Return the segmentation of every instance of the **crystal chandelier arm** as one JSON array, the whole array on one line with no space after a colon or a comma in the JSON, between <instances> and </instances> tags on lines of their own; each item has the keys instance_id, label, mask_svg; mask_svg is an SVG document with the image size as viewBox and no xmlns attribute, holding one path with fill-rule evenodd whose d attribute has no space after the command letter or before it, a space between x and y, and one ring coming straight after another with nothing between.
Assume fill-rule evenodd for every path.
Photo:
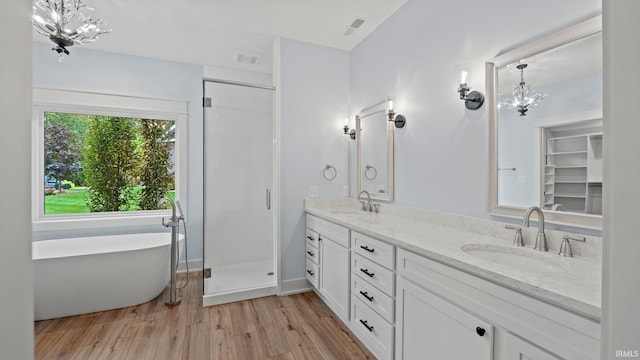
<instances>
[{"instance_id":1,"label":"crystal chandelier arm","mask_svg":"<svg viewBox=\"0 0 640 360\"><path fill-rule=\"evenodd\" d=\"M33 7L32 23L36 31L42 35L46 36L58 46L52 49L58 53L63 52L68 54L66 47L88 43L96 40L98 35L110 32L110 29L103 29L102 26L106 24L100 19L94 19L82 13L82 9L90 11L94 9L87 7L82 0L35 0Z\"/></svg>"}]
</instances>

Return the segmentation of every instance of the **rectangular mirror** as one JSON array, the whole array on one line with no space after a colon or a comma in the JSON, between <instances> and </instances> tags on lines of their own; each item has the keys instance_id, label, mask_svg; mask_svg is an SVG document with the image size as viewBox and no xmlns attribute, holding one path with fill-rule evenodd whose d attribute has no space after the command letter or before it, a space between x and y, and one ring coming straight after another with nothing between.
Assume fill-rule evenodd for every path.
<instances>
[{"instance_id":1,"label":"rectangular mirror","mask_svg":"<svg viewBox=\"0 0 640 360\"><path fill-rule=\"evenodd\" d=\"M521 217L525 209L534 205L543 208L547 222L593 229L601 229L602 199L602 45L601 16L594 18L501 55L486 63L490 158L490 213L494 215Z\"/></svg>"},{"instance_id":2,"label":"rectangular mirror","mask_svg":"<svg viewBox=\"0 0 640 360\"><path fill-rule=\"evenodd\" d=\"M394 130L393 121L388 121L388 111L393 107L392 100L388 99L382 102L363 109L356 117L357 163L357 190L359 195L362 191L367 191L373 199L392 201L394 192L393 168L394 148Z\"/></svg>"}]
</instances>

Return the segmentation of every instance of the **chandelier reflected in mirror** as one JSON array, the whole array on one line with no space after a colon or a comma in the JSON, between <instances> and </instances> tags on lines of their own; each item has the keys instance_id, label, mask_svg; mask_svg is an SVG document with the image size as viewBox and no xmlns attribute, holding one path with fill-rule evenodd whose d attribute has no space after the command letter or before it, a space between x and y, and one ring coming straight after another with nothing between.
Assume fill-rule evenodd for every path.
<instances>
[{"instance_id":1,"label":"chandelier reflected in mirror","mask_svg":"<svg viewBox=\"0 0 640 360\"><path fill-rule=\"evenodd\" d=\"M504 104L508 109L514 110L520 113L520 116L526 116L526 113L532 108L536 107L544 99L546 95L540 94L532 91L530 85L526 84L524 80L523 73L524 69L529 65L525 64L519 64L516 68L520 70L521 82L513 87L512 97L506 100Z\"/></svg>"},{"instance_id":2,"label":"chandelier reflected in mirror","mask_svg":"<svg viewBox=\"0 0 640 360\"><path fill-rule=\"evenodd\" d=\"M33 7L32 22L34 27L37 32L49 38L56 45L52 49L62 56L62 54L69 55L68 47L84 44L95 41L99 35L112 31L102 27L107 24L101 19L94 19L81 11L90 11L94 10L86 6L82 0L35 0Z\"/></svg>"}]
</instances>

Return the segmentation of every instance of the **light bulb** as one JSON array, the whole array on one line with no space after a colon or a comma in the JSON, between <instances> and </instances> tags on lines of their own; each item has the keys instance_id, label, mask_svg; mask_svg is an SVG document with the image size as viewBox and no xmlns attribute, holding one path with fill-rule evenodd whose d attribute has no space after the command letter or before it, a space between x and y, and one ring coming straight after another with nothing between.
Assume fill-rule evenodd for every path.
<instances>
[{"instance_id":1,"label":"light bulb","mask_svg":"<svg viewBox=\"0 0 640 360\"><path fill-rule=\"evenodd\" d=\"M459 84L464 84L465 88L471 76L471 71L470 69L471 67L469 62L464 61L459 63L455 66L455 70L458 81L459 79Z\"/></svg>"},{"instance_id":2,"label":"light bulb","mask_svg":"<svg viewBox=\"0 0 640 360\"><path fill-rule=\"evenodd\" d=\"M460 83L462 84L466 84L467 82L468 71L464 70L461 70L460 73Z\"/></svg>"}]
</instances>

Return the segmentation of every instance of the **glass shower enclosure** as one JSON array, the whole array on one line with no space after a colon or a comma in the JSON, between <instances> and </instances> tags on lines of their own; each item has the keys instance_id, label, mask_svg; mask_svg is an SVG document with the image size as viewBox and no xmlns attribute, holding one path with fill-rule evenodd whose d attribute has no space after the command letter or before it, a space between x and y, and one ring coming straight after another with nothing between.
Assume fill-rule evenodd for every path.
<instances>
[{"instance_id":1,"label":"glass shower enclosure","mask_svg":"<svg viewBox=\"0 0 640 360\"><path fill-rule=\"evenodd\" d=\"M273 109L274 89L263 86L210 81L205 81L204 144L204 286L203 306L207 306L275 294L277 286L277 277L275 263L274 210L273 206L274 160L274 114Z\"/></svg>"}]
</instances>

